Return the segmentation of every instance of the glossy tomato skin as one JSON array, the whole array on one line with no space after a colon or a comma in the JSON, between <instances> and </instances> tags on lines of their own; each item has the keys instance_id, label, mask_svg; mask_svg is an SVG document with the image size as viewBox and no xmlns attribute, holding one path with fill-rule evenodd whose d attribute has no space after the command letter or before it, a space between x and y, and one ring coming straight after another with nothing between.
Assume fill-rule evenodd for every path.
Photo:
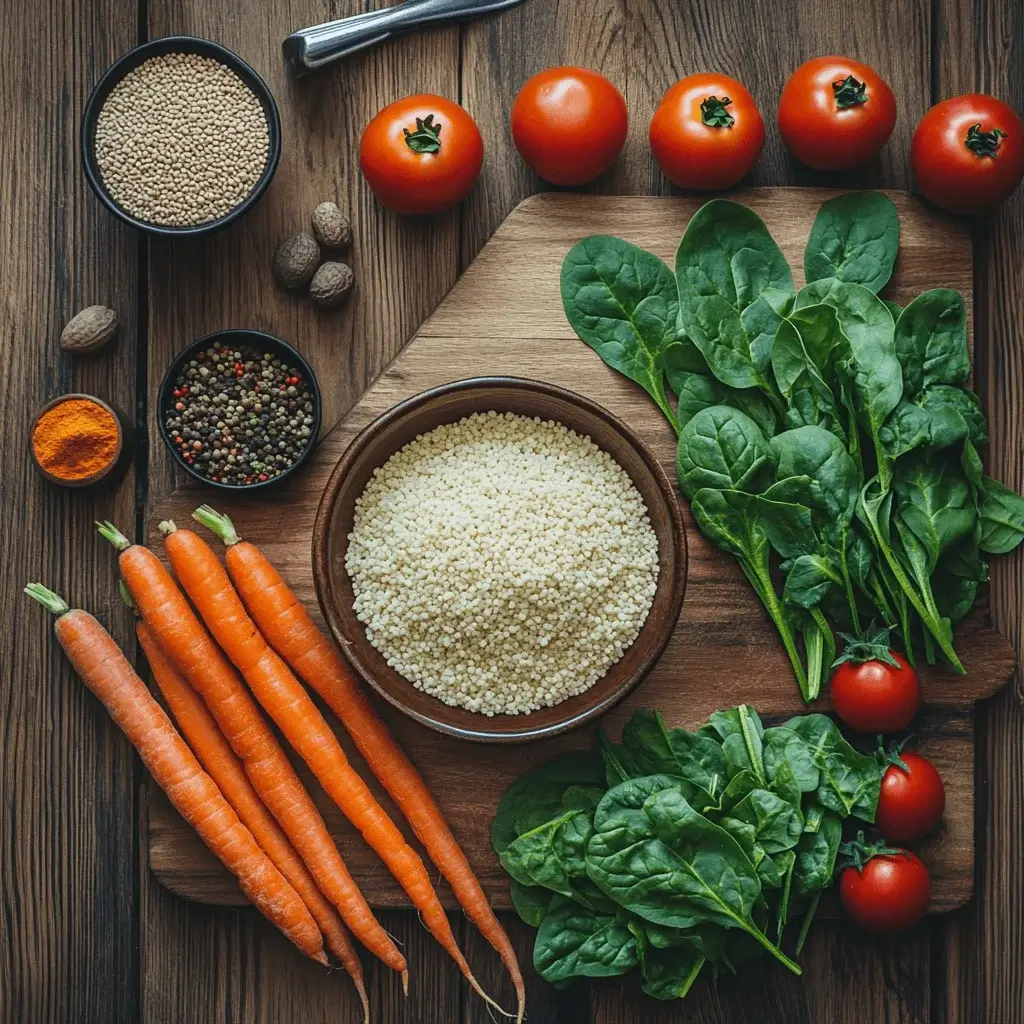
<instances>
[{"instance_id":1,"label":"glossy tomato skin","mask_svg":"<svg viewBox=\"0 0 1024 1024\"><path fill-rule=\"evenodd\" d=\"M628 129L628 115L624 97L607 78L587 68L563 66L547 69L530 78L519 91L511 111L512 138L524 162L541 177L554 185L579 186L594 180L614 162L625 142Z\"/></svg>"},{"instance_id":2,"label":"glossy tomato skin","mask_svg":"<svg viewBox=\"0 0 1024 1024\"><path fill-rule=\"evenodd\" d=\"M763 148L765 137L764 123L753 97L743 85L731 77L715 74L695 74L680 80L667 91L652 119L649 131L651 149L664 175L680 188L705 190L729 188L747 174L755 164Z\"/></svg>"},{"instance_id":3,"label":"glossy tomato skin","mask_svg":"<svg viewBox=\"0 0 1024 1024\"><path fill-rule=\"evenodd\" d=\"M441 96L419 94L394 102L380 111L366 127L360 143L360 166L367 182L384 205L400 214L426 214L435 213L461 201L471 189L481 169L483 158L483 143L477 124L461 106ZM436 152L419 151L409 144L407 133L424 138L424 133L418 127L418 123L439 127Z\"/></svg>"},{"instance_id":4,"label":"glossy tomato skin","mask_svg":"<svg viewBox=\"0 0 1024 1024\"><path fill-rule=\"evenodd\" d=\"M832 676L831 696L834 709L842 721L855 730L868 733L894 733L906 728L916 713L920 704L920 686L917 674L902 655L890 651L899 666L893 666L879 660L871 660L860 663L849 661L839 665Z\"/></svg>"},{"instance_id":5,"label":"glossy tomato skin","mask_svg":"<svg viewBox=\"0 0 1024 1024\"><path fill-rule=\"evenodd\" d=\"M981 94L966 94L940 102L925 114L914 133L911 146L911 161L916 187L925 197L940 207L957 214L978 213L1005 200L1015 189L1024 175L1024 126L1013 109L993 97ZM968 145L969 133L976 124L984 133L1003 132L993 138L994 153L990 155L985 145L980 152Z\"/></svg>"},{"instance_id":6,"label":"glossy tomato skin","mask_svg":"<svg viewBox=\"0 0 1024 1024\"><path fill-rule=\"evenodd\" d=\"M931 833L939 825L945 806L945 791L941 776L929 760L914 752L901 752L899 756L907 768L892 763L883 775L874 825L886 839L899 842L913 841Z\"/></svg>"},{"instance_id":7,"label":"glossy tomato skin","mask_svg":"<svg viewBox=\"0 0 1024 1024\"><path fill-rule=\"evenodd\" d=\"M848 867L841 874L839 887L842 904L852 919L863 928L880 933L892 933L908 929L918 922L927 910L931 889L929 872L919 857L907 850L896 854L882 854L871 857L859 872L856 867Z\"/></svg>"},{"instance_id":8,"label":"glossy tomato skin","mask_svg":"<svg viewBox=\"0 0 1024 1024\"><path fill-rule=\"evenodd\" d=\"M808 61L796 69L784 86L778 110L778 123L784 143L796 158L813 169L830 171L851 169L864 164L879 152L894 128L897 110L892 90L873 68L857 61L837 56L825 56ZM863 101L841 107L835 86L851 78L863 85ZM860 90L852 84L842 95L851 97Z\"/></svg>"}]
</instances>

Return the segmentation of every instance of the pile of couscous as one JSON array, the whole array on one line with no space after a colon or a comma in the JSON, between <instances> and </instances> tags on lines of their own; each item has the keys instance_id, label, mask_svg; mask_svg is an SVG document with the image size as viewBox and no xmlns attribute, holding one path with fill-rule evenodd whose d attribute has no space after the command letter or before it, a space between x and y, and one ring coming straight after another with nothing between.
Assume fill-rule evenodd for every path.
<instances>
[{"instance_id":1,"label":"pile of couscous","mask_svg":"<svg viewBox=\"0 0 1024 1024\"><path fill-rule=\"evenodd\" d=\"M558 423L506 413L474 414L415 438L375 472L357 503L345 564L354 586L356 615L365 624L368 638L393 668L419 688L450 704L489 715L525 713L560 702L591 687L620 658L638 634L650 610L658 581L658 542L641 495L618 462L588 439Z\"/></svg>"}]
</instances>

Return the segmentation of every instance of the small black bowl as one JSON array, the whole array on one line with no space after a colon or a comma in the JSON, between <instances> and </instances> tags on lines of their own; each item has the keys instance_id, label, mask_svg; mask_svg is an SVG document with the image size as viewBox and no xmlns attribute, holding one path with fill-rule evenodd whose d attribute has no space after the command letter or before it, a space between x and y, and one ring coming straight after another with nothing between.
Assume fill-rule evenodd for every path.
<instances>
[{"instance_id":1,"label":"small black bowl","mask_svg":"<svg viewBox=\"0 0 1024 1024\"><path fill-rule=\"evenodd\" d=\"M317 379L311 366L292 346L273 335L251 329L227 329L209 334L191 343L175 358L164 376L158 393L156 415L159 432L176 463L191 476L208 486L234 492L248 492L277 485L304 464L317 446L321 424L322 401ZM267 480L246 485L238 485L211 480L183 460L172 440L165 423L166 412L173 404L174 380L187 362L214 343L222 343L238 347L247 347L276 354L299 368L313 398L313 423L306 448L291 466L275 477Z\"/></svg>"},{"instance_id":2,"label":"small black bowl","mask_svg":"<svg viewBox=\"0 0 1024 1024\"><path fill-rule=\"evenodd\" d=\"M210 40L188 36L167 36L145 43L128 52L109 67L94 88L85 106L81 131L81 151L84 173L91 187L102 203L121 220L139 230L153 235L169 237L191 237L214 232L237 219L253 206L267 188L277 168L281 149L281 123L275 100L267 84L255 70L234 52ZM95 152L95 136L97 120L107 98L116 85L130 72L151 58L169 53L189 53L214 59L232 69L259 99L267 121L269 145L266 165L260 177L247 197L222 217L196 225L177 226L161 225L138 219L118 205L104 184Z\"/></svg>"}]
</instances>

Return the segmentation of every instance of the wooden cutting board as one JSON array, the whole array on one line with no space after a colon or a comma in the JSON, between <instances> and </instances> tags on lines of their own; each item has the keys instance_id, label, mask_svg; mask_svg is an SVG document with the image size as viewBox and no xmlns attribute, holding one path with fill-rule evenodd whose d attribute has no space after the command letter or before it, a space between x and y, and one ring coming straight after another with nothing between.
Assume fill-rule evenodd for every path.
<instances>
[{"instance_id":1,"label":"wooden cutting board","mask_svg":"<svg viewBox=\"0 0 1024 1024\"><path fill-rule=\"evenodd\" d=\"M674 479L675 446L672 431L644 392L608 368L572 333L561 308L558 271L566 251L583 236L596 233L617 234L649 249L672 264L679 239L701 200L689 197L607 197L547 193L529 199L514 210L405 349L320 446L311 466L266 499L229 501L186 482L155 512L150 543L160 551L156 519L171 517L183 524L197 505L212 498L233 517L243 537L261 545L311 610L317 608L311 573L310 540L315 511L328 474L356 433L390 406L425 389L472 375L511 374L549 381L585 394L631 424L650 444ZM689 547L689 571L683 613L663 657L644 683L600 723L615 737L635 707L659 707L669 722L694 727L715 709L748 702L767 719L803 711L795 682L770 624L734 560L705 541L685 510ZM969 900L973 885L974 817L974 701L992 694L1010 678L1015 658L1008 642L986 626L982 611L961 629L957 645L969 672L960 678L933 670L924 674L925 708L915 726L919 749L933 759L947 784L947 807L942 832L917 847L933 872L933 911L950 910ZM484 746L440 736L382 705L380 710L426 778L495 906L508 906L507 881L489 845L490 822L502 792L513 779L537 762L591 742L591 729L523 746ZM906 193L890 193L901 217L901 249L893 280L884 295L903 305L926 288L947 286L963 292L972 328L971 241L965 226L929 211ZM185 898L214 903L244 903L236 884L171 807L157 787L149 785L148 839L149 865L164 885ZM802 251L819 204L834 191L789 188L751 190L736 194L765 220L802 284ZM370 850L300 765L351 871L373 905L408 906L407 898ZM368 779L370 775L340 728L341 742ZM443 884L438 891L448 907L456 904Z\"/></svg>"}]
</instances>

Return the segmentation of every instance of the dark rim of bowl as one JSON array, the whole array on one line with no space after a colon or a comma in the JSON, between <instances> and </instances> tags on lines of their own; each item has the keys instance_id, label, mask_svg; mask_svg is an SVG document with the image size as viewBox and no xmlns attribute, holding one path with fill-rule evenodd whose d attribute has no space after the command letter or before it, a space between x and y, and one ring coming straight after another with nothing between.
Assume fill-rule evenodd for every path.
<instances>
[{"instance_id":1,"label":"dark rim of bowl","mask_svg":"<svg viewBox=\"0 0 1024 1024\"><path fill-rule=\"evenodd\" d=\"M307 461L317 446L321 426L322 404L321 394L316 376L310 364L293 346L276 336L253 329L233 328L213 332L190 343L173 361L163 377L158 393L156 414L159 433L178 466L191 476L205 485L230 492L249 492L278 485ZM203 475L182 459L170 436L164 421L165 411L170 407L175 377L184 365L198 351L225 339L236 345L281 353L300 368L313 396L313 424L307 446L292 465L276 476L265 481L240 485L214 481Z\"/></svg>"},{"instance_id":2,"label":"dark rim of bowl","mask_svg":"<svg viewBox=\"0 0 1024 1024\"><path fill-rule=\"evenodd\" d=\"M530 742L562 734L589 722L610 710L636 689L660 658L673 634L681 613L686 587L686 572L673 589L671 605L664 634L652 648L646 664L616 691L571 718L539 727L529 727L529 715L523 715L524 728L512 733L497 733L451 725L413 710L378 684L368 666L352 655L351 646L336 620L331 603L334 599L334 586L330 579L327 540L330 523L335 513L340 486L367 437L389 427L413 409L441 395L476 389L511 387L545 392L564 401L581 406L609 423L633 446L646 466L666 503L679 560L688 565L688 545L685 527L674 487L649 447L624 421L590 398L552 383L517 376L484 376L464 379L434 387L403 400L374 419L353 438L330 474L317 509L312 534L312 558L315 588L321 612L342 655L379 697L411 719L437 732L460 740L506 745Z\"/></svg>"},{"instance_id":3,"label":"dark rim of bowl","mask_svg":"<svg viewBox=\"0 0 1024 1024\"><path fill-rule=\"evenodd\" d=\"M86 103L81 124L81 157L85 175L93 191L104 205L121 220L139 230L153 235L171 237L191 237L214 232L239 218L255 204L265 191L276 171L281 151L281 122L275 99L264 79L236 53L211 40L189 36L167 36L141 44L122 56L109 67L94 87ZM233 70L259 99L267 122L269 145L266 164L259 178L246 198L218 219L195 225L173 226L156 224L136 218L117 204L105 186L96 157L94 144L96 124L100 111L113 88L131 71L152 57L177 52L192 53L216 59Z\"/></svg>"}]
</instances>

